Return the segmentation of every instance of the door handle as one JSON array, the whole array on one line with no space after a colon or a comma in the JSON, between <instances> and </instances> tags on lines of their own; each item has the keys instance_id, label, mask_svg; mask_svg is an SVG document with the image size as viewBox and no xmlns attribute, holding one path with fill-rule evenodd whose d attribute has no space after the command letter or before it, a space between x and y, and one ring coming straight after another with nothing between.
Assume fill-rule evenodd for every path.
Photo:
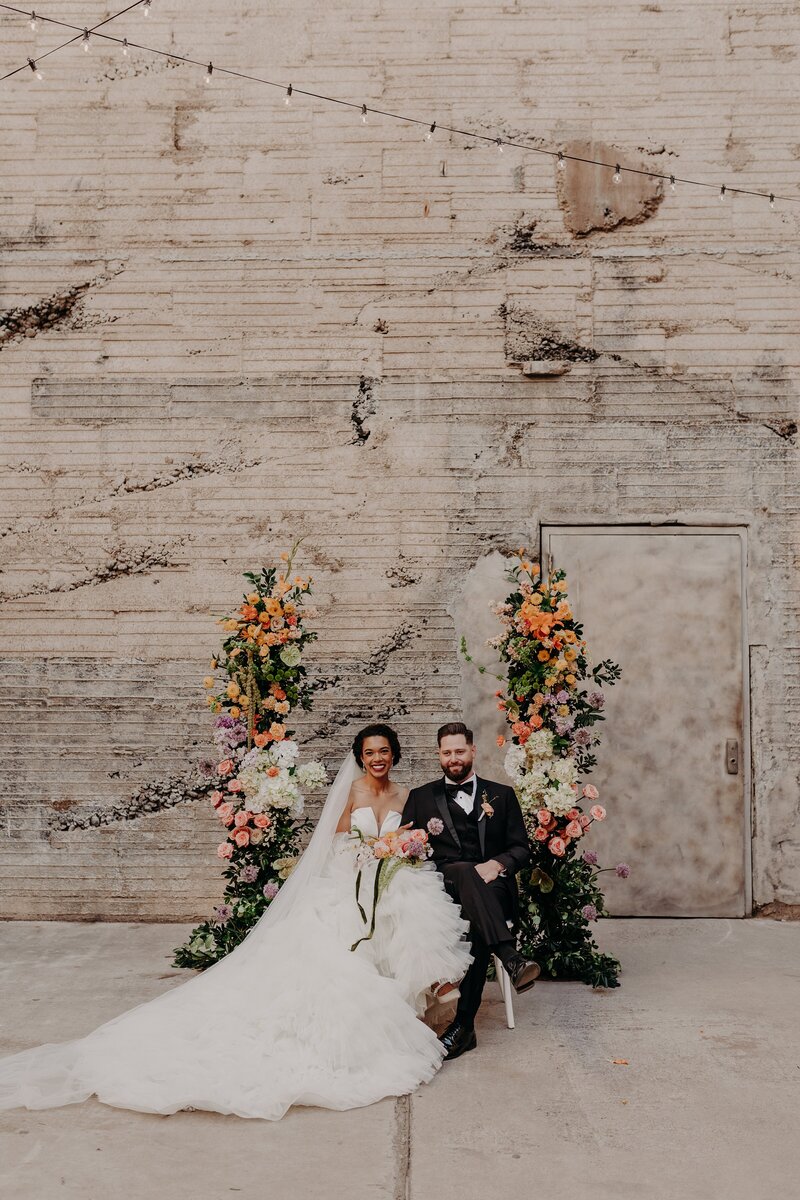
<instances>
[{"instance_id":1,"label":"door handle","mask_svg":"<svg viewBox=\"0 0 800 1200\"><path fill-rule=\"evenodd\" d=\"M728 774L735 775L739 774L739 743L737 739L730 739L726 741L726 769Z\"/></svg>"}]
</instances>

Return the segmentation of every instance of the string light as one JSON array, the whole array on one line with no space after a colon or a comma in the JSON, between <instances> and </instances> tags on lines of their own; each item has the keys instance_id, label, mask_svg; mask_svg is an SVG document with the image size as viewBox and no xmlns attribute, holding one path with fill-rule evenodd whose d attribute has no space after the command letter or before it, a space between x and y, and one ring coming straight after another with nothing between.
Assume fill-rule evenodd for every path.
<instances>
[{"instance_id":1,"label":"string light","mask_svg":"<svg viewBox=\"0 0 800 1200\"><path fill-rule=\"evenodd\" d=\"M123 56L128 57L129 53L127 38L123 38L122 49Z\"/></svg>"},{"instance_id":2,"label":"string light","mask_svg":"<svg viewBox=\"0 0 800 1200\"><path fill-rule=\"evenodd\" d=\"M207 68L205 79L205 84L209 84L212 82L213 68L213 64L209 61Z\"/></svg>"},{"instance_id":3,"label":"string light","mask_svg":"<svg viewBox=\"0 0 800 1200\"><path fill-rule=\"evenodd\" d=\"M361 120L362 124L367 124L367 107L365 103L362 103L361 108Z\"/></svg>"},{"instance_id":4,"label":"string light","mask_svg":"<svg viewBox=\"0 0 800 1200\"><path fill-rule=\"evenodd\" d=\"M565 170L567 161L610 169L610 163L578 154L570 154L522 142L494 137L474 131L446 125L441 128L454 135L475 140L494 143L500 153L508 145L530 154L545 154L551 157L556 156L558 169ZM128 49L127 39L97 32L100 28L135 8L141 6L147 16L153 0L134 0L123 9L107 17L91 28L84 27L80 38L85 52L90 50L90 33L121 46L125 55ZM718 196L724 201L728 193L758 197L769 201L770 209L778 199L789 204L800 203L800 196L777 196L773 193L723 185ZM26 16L34 31L41 21L81 33L81 26L21 9L0 1L0 9ZM148 46L137 46L140 50L177 62L203 67L203 63L186 56ZM670 191L675 191L676 176L627 166L623 169L628 173L656 180L669 180ZM233 69L217 67L217 71L271 87L283 89L283 84ZM302 89L299 93L324 103L353 107L353 101ZM380 116L407 124L428 125L427 120L398 113L380 110ZM24 63L0 76L0 83L30 67L31 59L27 59ZM681 178L682 185L706 188L714 187L710 182ZM72 37L47 51L48 55L73 44L78 39ZM294 89L291 83L285 89L285 105L290 106ZM623 168L617 162L614 167L614 183L620 182ZM433 122L425 136L426 141L430 140L438 124Z\"/></svg>"},{"instance_id":5,"label":"string light","mask_svg":"<svg viewBox=\"0 0 800 1200\"><path fill-rule=\"evenodd\" d=\"M41 72L38 68L36 63L33 59L29 57L28 60L28 64L32 72L35 76L37 80L42 80L43 76Z\"/></svg>"}]
</instances>

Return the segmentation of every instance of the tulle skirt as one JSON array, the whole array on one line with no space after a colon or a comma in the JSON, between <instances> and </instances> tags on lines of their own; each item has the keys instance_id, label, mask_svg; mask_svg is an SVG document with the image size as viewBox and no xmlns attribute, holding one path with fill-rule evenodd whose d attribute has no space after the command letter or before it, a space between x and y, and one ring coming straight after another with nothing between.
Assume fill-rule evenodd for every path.
<instances>
[{"instance_id":1,"label":"tulle skirt","mask_svg":"<svg viewBox=\"0 0 800 1200\"><path fill-rule=\"evenodd\" d=\"M467 927L434 869L401 867L378 902L374 936L351 951L350 946L368 931L356 907L352 854L336 852L323 875L310 883L303 904L259 939L248 939L227 959L167 993L118 1016L81 1039L31 1048L0 1062L0 1108L48 1108L82 1101L94 1094L108 1105L165 1115L186 1108L277 1120L293 1105L315 1105L335 1109L359 1107L386 1097L406 1094L433 1077L444 1053L437 1036L417 1016L425 1010L425 991L433 981L461 979L472 957L463 938ZM368 919L372 914L372 868L367 871L361 894Z\"/></svg>"}]
</instances>

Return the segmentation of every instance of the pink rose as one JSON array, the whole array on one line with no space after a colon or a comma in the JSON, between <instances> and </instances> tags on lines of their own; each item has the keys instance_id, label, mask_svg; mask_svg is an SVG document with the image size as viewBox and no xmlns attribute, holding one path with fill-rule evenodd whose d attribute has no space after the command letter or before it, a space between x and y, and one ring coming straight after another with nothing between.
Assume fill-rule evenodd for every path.
<instances>
[{"instance_id":1,"label":"pink rose","mask_svg":"<svg viewBox=\"0 0 800 1200\"><path fill-rule=\"evenodd\" d=\"M234 808L232 804L228 803L218 805L217 814L221 821L227 826L231 825L233 823L234 813Z\"/></svg>"},{"instance_id":2,"label":"pink rose","mask_svg":"<svg viewBox=\"0 0 800 1200\"><path fill-rule=\"evenodd\" d=\"M578 819L580 815L580 811L576 808L571 808L566 815L569 821L574 821Z\"/></svg>"},{"instance_id":3,"label":"pink rose","mask_svg":"<svg viewBox=\"0 0 800 1200\"><path fill-rule=\"evenodd\" d=\"M253 818L253 822L255 826L263 830L268 828L271 824L271 818L266 814L261 813L255 815Z\"/></svg>"},{"instance_id":4,"label":"pink rose","mask_svg":"<svg viewBox=\"0 0 800 1200\"><path fill-rule=\"evenodd\" d=\"M540 826L534 832L534 838L539 841L545 841L549 836L548 830Z\"/></svg>"},{"instance_id":5,"label":"pink rose","mask_svg":"<svg viewBox=\"0 0 800 1200\"><path fill-rule=\"evenodd\" d=\"M585 798L593 801L598 799L599 795L597 788L590 784L586 784L583 789L583 795Z\"/></svg>"},{"instance_id":6,"label":"pink rose","mask_svg":"<svg viewBox=\"0 0 800 1200\"><path fill-rule=\"evenodd\" d=\"M581 837L584 831L583 828L577 820L571 820L566 826L565 833L571 838L576 838Z\"/></svg>"},{"instance_id":7,"label":"pink rose","mask_svg":"<svg viewBox=\"0 0 800 1200\"><path fill-rule=\"evenodd\" d=\"M590 809L590 815L594 820L601 821L605 819L606 815L606 811L603 806L597 805L593 805Z\"/></svg>"},{"instance_id":8,"label":"pink rose","mask_svg":"<svg viewBox=\"0 0 800 1200\"><path fill-rule=\"evenodd\" d=\"M246 829L238 828L233 834L233 839L238 847L241 848L245 847L249 844L250 838L250 832Z\"/></svg>"},{"instance_id":9,"label":"pink rose","mask_svg":"<svg viewBox=\"0 0 800 1200\"><path fill-rule=\"evenodd\" d=\"M220 762L218 766L218 773L223 775L228 774L233 770L234 764L232 759L228 758Z\"/></svg>"},{"instance_id":10,"label":"pink rose","mask_svg":"<svg viewBox=\"0 0 800 1200\"><path fill-rule=\"evenodd\" d=\"M227 790L231 793L237 793L243 790L243 785L237 777L227 782Z\"/></svg>"},{"instance_id":11,"label":"pink rose","mask_svg":"<svg viewBox=\"0 0 800 1200\"><path fill-rule=\"evenodd\" d=\"M223 859L231 859L233 852L233 848L230 842L226 841L217 847L217 856Z\"/></svg>"},{"instance_id":12,"label":"pink rose","mask_svg":"<svg viewBox=\"0 0 800 1200\"><path fill-rule=\"evenodd\" d=\"M237 829L246 826L248 823L252 814L247 811L240 811L235 814L234 820L234 824Z\"/></svg>"},{"instance_id":13,"label":"pink rose","mask_svg":"<svg viewBox=\"0 0 800 1200\"><path fill-rule=\"evenodd\" d=\"M562 857L565 852L567 844L562 837L557 837L552 837L548 843L548 847L552 854L557 857Z\"/></svg>"},{"instance_id":14,"label":"pink rose","mask_svg":"<svg viewBox=\"0 0 800 1200\"><path fill-rule=\"evenodd\" d=\"M586 829L591 823L591 819L589 815L585 814L579 814L578 820L583 829Z\"/></svg>"},{"instance_id":15,"label":"pink rose","mask_svg":"<svg viewBox=\"0 0 800 1200\"><path fill-rule=\"evenodd\" d=\"M382 859L390 856L391 852L389 845L385 841L379 840L374 843L372 847L374 856L378 859Z\"/></svg>"},{"instance_id":16,"label":"pink rose","mask_svg":"<svg viewBox=\"0 0 800 1200\"><path fill-rule=\"evenodd\" d=\"M554 827L556 823L555 819L550 811L545 808L537 811L537 818L540 825L546 829L549 829Z\"/></svg>"},{"instance_id":17,"label":"pink rose","mask_svg":"<svg viewBox=\"0 0 800 1200\"><path fill-rule=\"evenodd\" d=\"M215 808L220 804L223 798L223 793L218 790L214 790L210 795L210 799Z\"/></svg>"}]
</instances>

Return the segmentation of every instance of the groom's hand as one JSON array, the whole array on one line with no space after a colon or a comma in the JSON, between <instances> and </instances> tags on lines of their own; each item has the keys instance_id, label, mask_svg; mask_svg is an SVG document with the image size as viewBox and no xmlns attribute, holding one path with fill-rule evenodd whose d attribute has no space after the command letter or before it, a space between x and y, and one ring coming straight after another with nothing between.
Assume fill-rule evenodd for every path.
<instances>
[{"instance_id":1,"label":"groom's hand","mask_svg":"<svg viewBox=\"0 0 800 1200\"><path fill-rule=\"evenodd\" d=\"M481 877L486 883L490 883L500 876L504 871L502 864L493 859L483 863L476 864L475 869Z\"/></svg>"}]
</instances>

